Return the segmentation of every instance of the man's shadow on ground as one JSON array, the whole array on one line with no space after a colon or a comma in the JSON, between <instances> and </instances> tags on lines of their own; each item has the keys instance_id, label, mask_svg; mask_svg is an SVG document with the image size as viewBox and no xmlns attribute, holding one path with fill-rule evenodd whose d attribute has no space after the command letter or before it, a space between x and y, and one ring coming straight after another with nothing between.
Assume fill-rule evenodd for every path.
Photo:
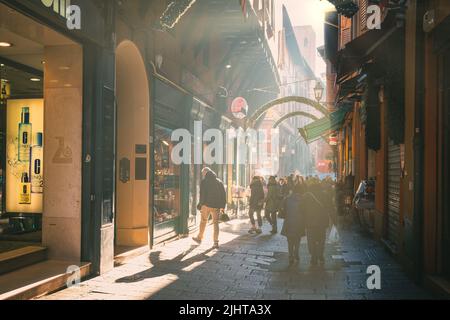
<instances>
[{"instance_id":1,"label":"man's shadow on ground","mask_svg":"<svg viewBox=\"0 0 450 320\"><path fill-rule=\"evenodd\" d=\"M212 248L208 249L183 261L184 258L196 249L199 245L191 245L189 249L178 255L174 258L169 260L161 260L160 256L162 252L160 251L151 252L149 256L149 260L152 265L152 267L148 269L130 276L127 276L116 280L116 283L131 283L141 281L144 279L156 278L168 274L168 273L178 275L185 273L189 273L189 271L185 271L182 269L189 267L194 263L204 261L211 257L206 254L215 249Z\"/></svg>"}]
</instances>

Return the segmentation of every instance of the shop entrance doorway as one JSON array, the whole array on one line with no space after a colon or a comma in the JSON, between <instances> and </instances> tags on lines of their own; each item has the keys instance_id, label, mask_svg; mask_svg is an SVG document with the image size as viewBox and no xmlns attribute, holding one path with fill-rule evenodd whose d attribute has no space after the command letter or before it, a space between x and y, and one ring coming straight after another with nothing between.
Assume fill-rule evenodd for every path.
<instances>
[{"instance_id":1,"label":"shop entrance doorway","mask_svg":"<svg viewBox=\"0 0 450 320\"><path fill-rule=\"evenodd\" d=\"M150 100L149 87L145 64L138 48L133 42L126 40L119 44L116 50L116 84L117 106L117 126L116 205L115 244L115 254L121 253L125 248L148 246L150 242L150 208L151 203L150 196L150 161L151 157L150 132Z\"/></svg>"}]
</instances>

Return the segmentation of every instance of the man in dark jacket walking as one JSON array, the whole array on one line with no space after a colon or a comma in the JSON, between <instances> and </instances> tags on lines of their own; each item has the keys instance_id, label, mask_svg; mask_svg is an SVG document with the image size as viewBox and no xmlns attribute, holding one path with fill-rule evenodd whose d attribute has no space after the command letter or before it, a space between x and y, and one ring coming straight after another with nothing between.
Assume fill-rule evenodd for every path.
<instances>
[{"instance_id":1,"label":"man in dark jacket walking","mask_svg":"<svg viewBox=\"0 0 450 320\"><path fill-rule=\"evenodd\" d=\"M261 212L264 205L265 195L262 181L261 181L260 177L256 176L252 179L250 186L251 193L249 203L249 216L252 227L249 231L249 233L254 233L261 234L262 221ZM258 227L256 226L256 222L254 216L255 211L257 215Z\"/></svg>"},{"instance_id":2,"label":"man in dark jacket walking","mask_svg":"<svg viewBox=\"0 0 450 320\"><path fill-rule=\"evenodd\" d=\"M277 213L279 210L281 199L281 193L279 185L274 176L270 176L268 184L268 192L266 197L265 216L266 218L272 226L271 234L277 234Z\"/></svg>"},{"instance_id":3,"label":"man in dark jacket walking","mask_svg":"<svg viewBox=\"0 0 450 320\"><path fill-rule=\"evenodd\" d=\"M201 243L209 216L212 215L214 228L214 232L213 236L214 242L214 248L218 248L219 242L219 214L224 211L226 204L226 192L223 184L212 170L208 168L203 168L202 173L203 179L200 185L200 201L197 207L201 213L201 219L198 236L192 239L198 243Z\"/></svg>"},{"instance_id":4,"label":"man in dark jacket walking","mask_svg":"<svg viewBox=\"0 0 450 320\"><path fill-rule=\"evenodd\" d=\"M326 238L326 231L329 226L330 220L329 214L324 205L319 201L317 196L312 192L306 192L302 198L302 207L305 214L306 222L306 232L309 251L311 255L311 265L315 266L318 262L322 264L324 263L324 250Z\"/></svg>"},{"instance_id":5,"label":"man in dark jacket walking","mask_svg":"<svg viewBox=\"0 0 450 320\"><path fill-rule=\"evenodd\" d=\"M289 255L289 264L291 265L295 263L298 264L300 259L299 253L301 240L305 233L305 217L302 208L302 194L304 190L304 186L300 184L293 188L292 193L284 199L282 205L285 216L281 234L287 238Z\"/></svg>"}]
</instances>

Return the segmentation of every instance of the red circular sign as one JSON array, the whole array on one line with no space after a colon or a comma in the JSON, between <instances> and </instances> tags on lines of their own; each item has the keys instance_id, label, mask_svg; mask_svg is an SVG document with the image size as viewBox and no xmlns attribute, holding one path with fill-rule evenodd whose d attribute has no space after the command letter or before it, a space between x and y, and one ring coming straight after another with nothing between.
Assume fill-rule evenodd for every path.
<instances>
[{"instance_id":1,"label":"red circular sign","mask_svg":"<svg viewBox=\"0 0 450 320\"><path fill-rule=\"evenodd\" d=\"M247 115L248 109L248 105L246 100L242 97L238 97L234 99L231 105L231 112L236 118L241 119L245 118Z\"/></svg>"}]
</instances>

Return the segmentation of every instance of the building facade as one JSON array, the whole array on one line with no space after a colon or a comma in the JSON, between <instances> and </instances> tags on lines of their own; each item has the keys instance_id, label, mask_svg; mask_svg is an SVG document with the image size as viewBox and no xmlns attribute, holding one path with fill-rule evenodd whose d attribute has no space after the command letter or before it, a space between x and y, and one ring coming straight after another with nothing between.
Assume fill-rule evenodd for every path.
<instances>
[{"instance_id":1,"label":"building facade","mask_svg":"<svg viewBox=\"0 0 450 320\"><path fill-rule=\"evenodd\" d=\"M448 277L448 264L445 252L448 247L448 189L445 182L446 140L448 135L446 109L448 94L448 82L446 76L449 39L443 30L448 30L450 6L444 1L386 1L379 3L365 0L355 1L360 9L352 15L342 12L338 16L335 30L329 26L326 34L327 60L332 64L327 77L336 76L335 92L328 92L331 96L336 93L335 102L338 109L344 104L350 104L351 108L339 132L339 157L338 170L340 179L349 181L354 191L362 180L371 179L376 183L373 208L366 212L367 221L375 237L381 240L416 280L444 292ZM380 6L382 17L381 29L369 29L367 8L370 4Z\"/></svg>"},{"instance_id":2,"label":"building facade","mask_svg":"<svg viewBox=\"0 0 450 320\"><path fill-rule=\"evenodd\" d=\"M169 10L165 1L154 2L141 8L141 3L132 1L116 6L116 95L117 109L116 198L114 231L111 225L105 234L114 234L114 247L146 247L166 241L173 237L187 235L197 227L196 208L199 198L199 188L202 168L208 164L226 184L229 204L233 203L233 186L245 186L247 173L245 166L223 162L209 164L195 161L196 152L202 153L214 142L210 140L195 141L189 161L179 164L173 163L172 152L178 141L172 141L175 130L187 130L193 137L197 131L204 133L211 129L224 129L241 126L240 120L231 115L229 108L234 98L243 96L251 107L270 98L248 94L250 88L277 84L276 70L266 50L264 27L267 22L261 22L255 9L250 5L243 7L236 3L198 1L183 15L177 16L181 10L174 13ZM114 255L109 247L104 247L104 261L110 261ZM251 72L256 63L259 67L258 74ZM230 20L239 21L239 25L231 24Z\"/></svg>"},{"instance_id":3,"label":"building facade","mask_svg":"<svg viewBox=\"0 0 450 320\"><path fill-rule=\"evenodd\" d=\"M72 1L83 13L80 30L67 29L66 6L71 3L63 1L1 1L0 6L2 39L11 45L1 49L2 95L2 159L2 240L7 241L22 241L40 244L45 248L47 257L52 260L89 261L99 266L99 251L98 230L93 227L112 215L114 198L113 187L114 166L109 139L114 136L114 79L110 71L114 69L111 25L113 10L109 2ZM19 123L18 139L14 130Z\"/></svg>"},{"instance_id":4,"label":"building facade","mask_svg":"<svg viewBox=\"0 0 450 320\"><path fill-rule=\"evenodd\" d=\"M316 53L315 34L313 29L309 26L292 26L287 9L283 6L283 27L279 34L278 49L278 67L282 84L280 92L280 97L296 96L303 97L314 100L313 88L316 83L317 78L314 72ZM314 150L317 145L308 145L298 134L298 129L303 127L312 121L312 119L299 116L285 120L280 126L280 176L287 176L293 173L304 175L311 175L315 173L315 167ZM309 106L299 104L295 102L290 102L278 107L278 119L283 115L298 111L303 111L319 117L322 115Z\"/></svg>"},{"instance_id":5,"label":"building facade","mask_svg":"<svg viewBox=\"0 0 450 320\"><path fill-rule=\"evenodd\" d=\"M175 164L170 156L177 141L171 141L175 130L182 129L194 134L195 130L225 129L244 125L228 109L235 97L244 97L252 109L274 98L276 94L254 93L251 89L269 86L277 88L279 82L276 67L269 49L271 18L271 8L264 5L264 16L258 3L198 0L191 8L169 7L167 1L43 1L0 1L0 37L13 44L10 50L0 49L2 89L2 128L5 132L20 125L19 131L32 136L33 150L41 152L43 179L39 180L30 165L20 160L20 141L13 139L18 135L11 130L11 139L2 139L2 200L1 233L8 233L12 227L20 229L46 250L50 259L88 262L93 274L101 274L113 268L115 255L131 248L147 248L177 236L184 236L196 228L198 220L196 216L202 166L209 165L226 184L229 204L233 202L233 185L245 186L247 173L231 162ZM80 9L81 29L68 29L65 8L75 5ZM199 141L201 152L213 142ZM19 185L28 191L16 194L11 190L19 190ZM23 53L33 51L32 57L25 59ZM6 105L17 111L13 118ZM35 86L24 84L25 78ZM42 186L34 183L43 180Z\"/></svg>"}]
</instances>

